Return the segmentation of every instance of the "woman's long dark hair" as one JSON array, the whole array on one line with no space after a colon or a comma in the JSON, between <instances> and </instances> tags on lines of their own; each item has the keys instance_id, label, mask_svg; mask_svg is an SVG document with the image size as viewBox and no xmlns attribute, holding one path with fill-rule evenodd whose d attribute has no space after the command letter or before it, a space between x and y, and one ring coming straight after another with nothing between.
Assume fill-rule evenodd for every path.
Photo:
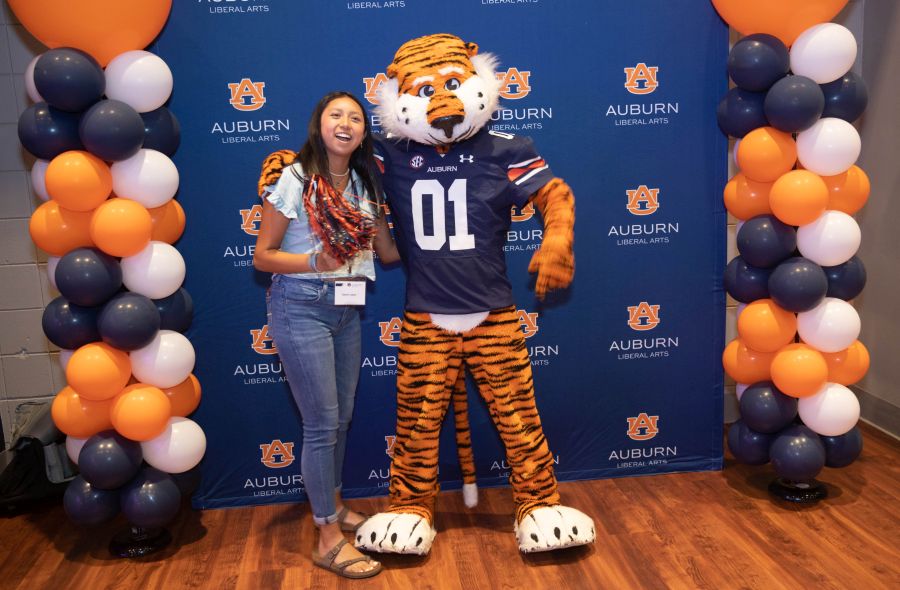
<instances>
[{"instance_id":1,"label":"woman's long dark hair","mask_svg":"<svg viewBox=\"0 0 900 590\"><path fill-rule=\"evenodd\" d=\"M317 104L309 120L307 138L295 160L300 162L305 176L304 181L312 175L319 175L330 183L331 178L327 154L321 131L321 118L328 105L334 100L344 97L351 99L357 104L363 114L364 124L364 135L361 144L351 155L349 164L361 180L366 193L375 200L376 215L379 216L383 213L380 177L375 167L374 150L369 119L364 107L358 98L346 91L335 91L324 96Z\"/></svg>"}]
</instances>

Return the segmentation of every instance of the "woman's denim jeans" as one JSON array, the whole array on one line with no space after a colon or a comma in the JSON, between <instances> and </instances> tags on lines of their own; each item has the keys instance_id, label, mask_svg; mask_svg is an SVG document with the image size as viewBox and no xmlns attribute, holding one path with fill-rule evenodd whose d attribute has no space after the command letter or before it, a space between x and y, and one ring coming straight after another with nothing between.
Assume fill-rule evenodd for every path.
<instances>
[{"instance_id":1,"label":"woman's denim jeans","mask_svg":"<svg viewBox=\"0 0 900 590\"><path fill-rule=\"evenodd\" d=\"M302 415L303 433L301 464L304 486L311 505L314 521L320 525L336 521L335 491L340 489L348 426L351 420L361 360L359 307L334 305L334 284L318 280L293 278L275 274L267 298L269 331L277 348L295 401Z\"/></svg>"}]
</instances>

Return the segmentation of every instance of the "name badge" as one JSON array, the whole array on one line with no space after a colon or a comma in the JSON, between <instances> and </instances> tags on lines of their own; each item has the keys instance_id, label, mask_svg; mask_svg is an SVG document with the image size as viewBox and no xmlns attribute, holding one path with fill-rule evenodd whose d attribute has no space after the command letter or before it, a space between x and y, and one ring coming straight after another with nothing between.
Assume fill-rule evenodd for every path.
<instances>
[{"instance_id":1,"label":"name badge","mask_svg":"<svg viewBox=\"0 0 900 590\"><path fill-rule=\"evenodd\" d=\"M353 305L360 306L365 305L366 281L337 281L335 284L335 305Z\"/></svg>"}]
</instances>

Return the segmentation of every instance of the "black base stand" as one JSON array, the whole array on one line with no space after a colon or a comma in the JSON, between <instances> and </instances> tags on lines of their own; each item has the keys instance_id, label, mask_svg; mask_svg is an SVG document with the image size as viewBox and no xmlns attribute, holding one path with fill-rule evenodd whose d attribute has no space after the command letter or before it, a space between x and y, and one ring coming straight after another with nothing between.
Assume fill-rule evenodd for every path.
<instances>
[{"instance_id":1,"label":"black base stand","mask_svg":"<svg viewBox=\"0 0 900 590\"><path fill-rule=\"evenodd\" d=\"M110 553L115 557L132 558L139 557L161 550L172 542L171 534L165 528L155 528L147 529L135 526L130 527L114 535L109 546Z\"/></svg>"},{"instance_id":2,"label":"black base stand","mask_svg":"<svg viewBox=\"0 0 900 590\"><path fill-rule=\"evenodd\" d=\"M814 479L806 482L792 482L781 478L777 478L770 483L768 487L768 492L777 498L791 502L809 504L818 502L827 497L827 488L820 482Z\"/></svg>"}]
</instances>

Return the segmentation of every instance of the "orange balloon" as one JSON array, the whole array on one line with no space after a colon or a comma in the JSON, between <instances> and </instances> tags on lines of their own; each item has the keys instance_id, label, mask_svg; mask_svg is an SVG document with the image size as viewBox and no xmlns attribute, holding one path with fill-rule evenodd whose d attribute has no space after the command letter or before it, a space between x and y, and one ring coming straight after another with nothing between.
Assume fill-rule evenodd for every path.
<instances>
[{"instance_id":1,"label":"orange balloon","mask_svg":"<svg viewBox=\"0 0 900 590\"><path fill-rule=\"evenodd\" d=\"M53 256L62 256L71 250L80 247L93 247L94 243L90 234L91 212L74 211L61 207L57 202L50 200L40 205L31 216L29 224L29 231L32 239L38 247Z\"/></svg>"},{"instance_id":2,"label":"orange balloon","mask_svg":"<svg viewBox=\"0 0 900 590\"><path fill-rule=\"evenodd\" d=\"M804 343L793 343L784 347L776 353L771 365L771 377L777 388L787 395L800 398L809 396L814 394L825 384L828 377L828 368L822 353Z\"/></svg>"},{"instance_id":3,"label":"orange balloon","mask_svg":"<svg viewBox=\"0 0 900 590\"><path fill-rule=\"evenodd\" d=\"M107 254L118 257L125 257L134 255L141 251L150 241L152 232L152 220L149 212L143 205L132 200L121 198L114 198L105 202L94 211L90 224L90 234L97 247Z\"/></svg>"},{"instance_id":4,"label":"orange balloon","mask_svg":"<svg viewBox=\"0 0 900 590\"><path fill-rule=\"evenodd\" d=\"M748 304L738 317L737 328L740 339L749 347L757 351L766 352L775 352L784 346L792 342L797 330L797 318L795 314L780 307L771 299L759 299Z\"/></svg>"},{"instance_id":5,"label":"orange balloon","mask_svg":"<svg viewBox=\"0 0 900 590\"><path fill-rule=\"evenodd\" d=\"M833 176L826 176L822 178L826 185L829 197L827 209L842 211L852 216L865 205L868 199L871 188L869 179L865 172L854 164L846 172Z\"/></svg>"},{"instance_id":6,"label":"orange balloon","mask_svg":"<svg viewBox=\"0 0 900 590\"><path fill-rule=\"evenodd\" d=\"M185 381L173 387L161 390L168 396L172 406L172 416L186 417L198 407L201 397L201 387L197 378L192 373Z\"/></svg>"},{"instance_id":7,"label":"orange balloon","mask_svg":"<svg viewBox=\"0 0 900 590\"><path fill-rule=\"evenodd\" d=\"M723 196L726 209L737 219L746 220L759 215L772 213L769 201L769 195L772 185L771 183L758 182L747 178L743 173L737 173L726 185Z\"/></svg>"},{"instance_id":8,"label":"orange balloon","mask_svg":"<svg viewBox=\"0 0 900 590\"><path fill-rule=\"evenodd\" d=\"M78 211L89 211L94 209L108 198L112 190L112 176L109 166L101 159L86 151L67 151L53 158L46 169L45 179L47 192L51 198L67 209Z\"/></svg>"},{"instance_id":9,"label":"orange balloon","mask_svg":"<svg viewBox=\"0 0 900 590\"><path fill-rule=\"evenodd\" d=\"M151 216L152 226L151 240L172 244L180 238L185 228L186 218L184 210L176 200L171 199L164 205L156 208L148 209Z\"/></svg>"},{"instance_id":10,"label":"orange balloon","mask_svg":"<svg viewBox=\"0 0 900 590\"><path fill-rule=\"evenodd\" d=\"M770 365L774 356L773 353L757 351L749 347L738 338L733 340L728 344L723 352L722 359L724 368L727 374L738 383L752 383L770 379Z\"/></svg>"},{"instance_id":11,"label":"orange balloon","mask_svg":"<svg viewBox=\"0 0 900 590\"><path fill-rule=\"evenodd\" d=\"M774 215L785 224L796 226L805 225L814 221L825 211L828 203L828 188L820 176L807 170L793 170L784 174L774 182L771 189L769 201Z\"/></svg>"},{"instance_id":12,"label":"orange balloon","mask_svg":"<svg viewBox=\"0 0 900 590\"><path fill-rule=\"evenodd\" d=\"M56 426L67 435L79 438L86 438L112 427L110 416L111 400L93 401L82 398L72 388L67 386L60 391L53 400L51 407L51 415Z\"/></svg>"},{"instance_id":13,"label":"orange balloon","mask_svg":"<svg viewBox=\"0 0 900 590\"><path fill-rule=\"evenodd\" d=\"M860 380L867 373L870 363L869 350L857 339L847 349L834 353L822 353L828 367L828 381L838 383L842 385L850 385Z\"/></svg>"},{"instance_id":14,"label":"orange balloon","mask_svg":"<svg viewBox=\"0 0 900 590\"><path fill-rule=\"evenodd\" d=\"M80 0L76 3L69 0L9 0L9 5L19 20L32 35L50 48L63 47L74 47L89 53L104 67L117 55L129 50L144 49L160 32L168 17L171 7L171 0Z\"/></svg>"},{"instance_id":15,"label":"orange balloon","mask_svg":"<svg viewBox=\"0 0 900 590\"><path fill-rule=\"evenodd\" d=\"M66 368L66 379L70 387L74 389L83 399L98 401L113 398L125 388L131 375L131 366L129 354L119 350L105 343L99 342L93 342L78 348L72 355Z\"/></svg>"},{"instance_id":16,"label":"orange balloon","mask_svg":"<svg viewBox=\"0 0 900 590\"><path fill-rule=\"evenodd\" d=\"M829 21L840 12L849 0L711 0L714 6L723 20L743 34L766 33L777 37L789 47L802 32L813 25Z\"/></svg>"},{"instance_id":17,"label":"orange balloon","mask_svg":"<svg viewBox=\"0 0 900 590\"><path fill-rule=\"evenodd\" d=\"M741 170L748 178L761 182L773 182L785 173L791 171L797 159L797 151L795 142L790 134L771 127L761 127L751 131L742 138L737 151L737 161Z\"/></svg>"},{"instance_id":18,"label":"orange balloon","mask_svg":"<svg viewBox=\"0 0 900 590\"><path fill-rule=\"evenodd\" d=\"M146 441L154 438L164 431L171 416L171 404L168 398L159 388L141 383L127 386L112 402L112 408L110 414L113 427L124 437L137 441Z\"/></svg>"}]
</instances>

